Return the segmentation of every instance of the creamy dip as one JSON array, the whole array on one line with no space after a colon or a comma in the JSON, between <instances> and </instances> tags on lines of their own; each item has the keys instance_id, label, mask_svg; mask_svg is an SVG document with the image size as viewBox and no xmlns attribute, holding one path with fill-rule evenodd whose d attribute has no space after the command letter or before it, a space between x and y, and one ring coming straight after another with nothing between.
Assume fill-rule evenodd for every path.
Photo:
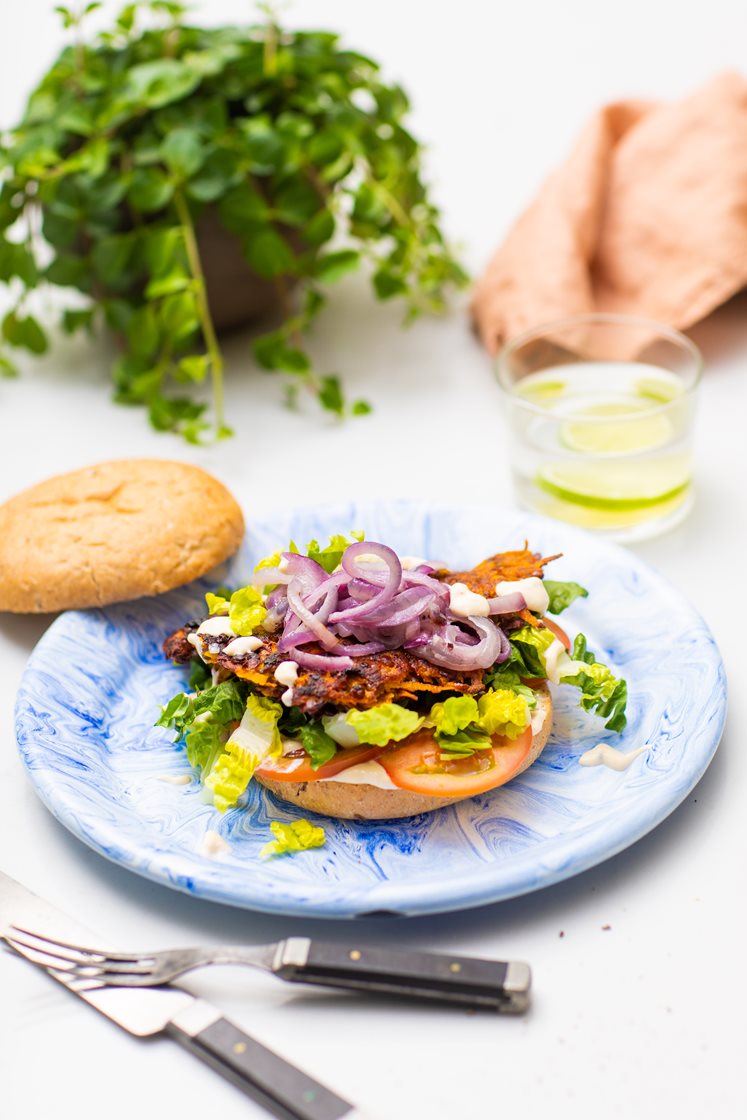
<instances>
[{"instance_id":1,"label":"creamy dip","mask_svg":"<svg viewBox=\"0 0 747 1120\"><path fill-rule=\"evenodd\" d=\"M603 765L615 771L624 771L629 767L635 758L648 749L646 745L626 753L606 743L600 743L584 753L579 759L580 765L591 766Z\"/></svg>"}]
</instances>

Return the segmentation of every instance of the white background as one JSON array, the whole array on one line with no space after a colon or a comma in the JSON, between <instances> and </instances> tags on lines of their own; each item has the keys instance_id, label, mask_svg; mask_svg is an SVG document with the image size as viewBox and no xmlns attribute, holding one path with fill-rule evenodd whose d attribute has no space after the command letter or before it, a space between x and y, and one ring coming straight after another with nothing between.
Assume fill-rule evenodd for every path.
<instances>
[{"instance_id":1,"label":"white background","mask_svg":"<svg viewBox=\"0 0 747 1120\"><path fill-rule=\"evenodd\" d=\"M747 416L747 304L742 298L692 332L709 360L698 413L698 507L686 525L636 549L687 595L715 630L732 682L730 723L715 762L688 800L647 839L596 869L544 892L477 911L405 922L355 926L359 939L529 960L536 974L533 1010L520 1020L300 994L270 979L232 970L196 976L191 986L380 1120L519 1114L525 1117L737 1117L743 1106L745 962L743 912L747 764L739 730L747 715L738 677L744 657L745 423ZM150 432L141 413L109 404L107 346L60 340L45 360L24 362L21 382L0 382L0 500L50 474L114 456L154 455L194 460L230 485L247 513L344 497L427 497L511 504L503 428L489 363L471 336L465 312L401 332L396 306L375 307L362 280L338 287L312 341L319 367L343 371L351 395L365 394L376 404L373 416L338 427L314 413L284 413L277 381L252 369L246 338L230 340L227 394L236 440L202 451ZM288 12L289 22L341 29L350 45L382 59L387 75L404 83L414 99L413 129L429 146L429 172L450 233L475 273L597 104L623 96L678 97L725 66L746 66L747 7L740 2L531 3L304 0ZM261 1116L255 1105L166 1041L139 1045L23 964L0 953L0 1112L10 1120L51 1116L116 1119L170 1115L183 1120ZM277 920L194 901L109 865L66 833L40 805L15 755L12 715L14 694L30 650L50 619L0 618L0 866L113 941L144 946L270 939L293 932L347 939L353 930L342 924ZM8 126L62 41L49 0L2 6L0 28L0 116ZM197 7L212 23L245 19L250 5L216 0Z\"/></svg>"}]
</instances>

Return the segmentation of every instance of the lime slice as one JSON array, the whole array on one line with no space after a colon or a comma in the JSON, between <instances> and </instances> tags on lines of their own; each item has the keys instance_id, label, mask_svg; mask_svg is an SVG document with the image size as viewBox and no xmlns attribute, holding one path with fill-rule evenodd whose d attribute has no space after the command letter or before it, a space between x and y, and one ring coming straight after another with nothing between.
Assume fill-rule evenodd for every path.
<instances>
[{"instance_id":1,"label":"lime slice","mask_svg":"<svg viewBox=\"0 0 747 1120\"><path fill-rule=\"evenodd\" d=\"M516 395L530 401L535 401L539 403L544 403L559 397L565 392L567 387L566 382L556 379L547 379L545 380L532 380L530 384L519 384L515 391Z\"/></svg>"},{"instance_id":2,"label":"lime slice","mask_svg":"<svg viewBox=\"0 0 747 1120\"><path fill-rule=\"evenodd\" d=\"M651 412L651 406L642 402L629 401L625 402L605 402L589 406L581 414L581 419L567 422L561 426L560 437L562 444L573 451L596 455L615 455L635 453L654 449L667 443L672 438L672 425L669 416Z\"/></svg>"},{"instance_id":3,"label":"lime slice","mask_svg":"<svg viewBox=\"0 0 747 1120\"><path fill-rule=\"evenodd\" d=\"M535 507L543 514L588 530L621 531L643 525L649 521L663 518L674 512L682 503L683 495L679 495L675 500L633 510L603 509L592 508L552 498L549 495Z\"/></svg>"},{"instance_id":4,"label":"lime slice","mask_svg":"<svg viewBox=\"0 0 747 1120\"><path fill-rule=\"evenodd\" d=\"M687 491L690 483L690 465L687 455L675 455L664 458L629 462L559 462L546 464L537 475L537 485L546 492L567 502L594 509L607 510L640 510L670 501Z\"/></svg>"},{"instance_id":5,"label":"lime slice","mask_svg":"<svg viewBox=\"0 0 747 1120\"><path fill-rule=\"evenodd\" d=\"M673 378L669 380L661 377L645 377L637 380L635 384L635 391L642 398L659 403L668 403L682 395L682 385Z\"/></svg>"}]
</instances>

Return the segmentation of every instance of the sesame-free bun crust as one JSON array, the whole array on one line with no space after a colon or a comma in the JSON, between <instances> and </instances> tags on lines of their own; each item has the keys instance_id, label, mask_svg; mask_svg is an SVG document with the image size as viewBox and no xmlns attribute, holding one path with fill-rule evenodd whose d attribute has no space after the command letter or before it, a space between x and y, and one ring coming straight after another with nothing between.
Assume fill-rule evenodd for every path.
<instances>
[{"instance_id":1,"label":"sesame-free bun crust","mask_svg":"<svg viewBox=\"0 0 747 1120\"><path fill-rule=\"evenodd\" d=\"M35 613L96 606L163 592L199 577L236 551L244 534L243 518L237 502L219 481L198 467L169 460L133 459L106 462L49 479L13 497L0 507L0 611Z\"/></svg>"},{"instance_id":2,"label":"sesame-free bun crust","mask_svg":"<svg viewBox=\"0 0 747 1120\"><path fill-rule=\"evenodd\" d=\"M375 820L400 819L431 811L465 799L461 797L434 797L405 790L381 789L372 785L325 781L294 783L267 779L255 773L254 779L264 786L280 799L307 810L331 817L342 819ZM552 724L552 698L546 686L542 685L538 691L538 707L542 714L542 721L534 732L530 751L521 766L511 777L515 777L535 762L546 744Z\"/></svg>"}]
</instances>

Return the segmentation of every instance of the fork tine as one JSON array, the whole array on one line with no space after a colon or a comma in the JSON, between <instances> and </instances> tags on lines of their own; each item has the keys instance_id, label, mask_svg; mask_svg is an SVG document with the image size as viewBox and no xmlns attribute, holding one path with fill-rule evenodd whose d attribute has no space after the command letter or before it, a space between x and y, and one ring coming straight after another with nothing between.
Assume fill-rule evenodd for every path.
<instances>
[{"instance_id":1,"label":"fork tine","mask_svg":"<svg viewBox=\"0 0 747 1120\"><path fill-rule=\"evenodd\" d=\"M32 938L41 945L50 947L42 950L63 959L80 963L121 962L136 964L142 960L144 956L112 952L98 948L85 947L75 943L69 943L47 937L34 931L13 925L9 928Z\"/></svg>"},{"instance_id":2,"label":"fork tine","mask_svg":"<svg viewBox=\"0 0 747 1120\"><path fill-rule=\"evenodd\" d=\"M168 978L157 980L152 972L111 972L104 970L96 974L95 980L104 986L109 987L157 987L168 982Z\"/></svg>"},{"instance_id":3,"label":"fork tine","mask_svg":"<svg viewBox=\"0 0 747 1120\"><path fill-rule=\"evenodd\" d=\"M156 962L152 957L137 959L122 960L114 957L105 957L99 962L94 962L101 974L126 974L149 975L155 971Z\"/></svg>"},{"instance_id":4,"label":"fork tine","mask_svg":"<svg viewBox=\"0 0 747 1120\"><path fill-rule=\"evenodd\" d=\"M22 939L13 938L9 933L2 937L3 941L11 950L35 964L45 968L68 974L76 975L79 966L72 962L54 955Z\"/></svg>"},{"instance_id":5,"label":"fork tine","mask_svg":"<svg viewBox=\"0 0 747 1120\"><path fill-rule=\"evenodd\" d=\"M90 965L95 966L99 963L95 959L71 953L67 948L61 950L57 949L54 942L49 942L45 939L39 939L39 943L24 936L16 936L12 933L8 933L4 938L13 948L30 951L37 957L44 957L53 962L50 967L60 968L67 966L71 969Z\"/></svg>"},{"instance_id":6,"label":"fork tine","mask_svg":"<svg viewBox=\"0 0 747 1120\"><path fill-rule=\"evenodd\" d=\"M60 959L75 963L97 963L108 955L102 950L84 947L73 943L69 943L47 937L31 930L13 925L10 929L9 939ZM15 933L24 935L16 938ZM33 944L28 938L33 939Z\"/></svg>"}]
</instances>

